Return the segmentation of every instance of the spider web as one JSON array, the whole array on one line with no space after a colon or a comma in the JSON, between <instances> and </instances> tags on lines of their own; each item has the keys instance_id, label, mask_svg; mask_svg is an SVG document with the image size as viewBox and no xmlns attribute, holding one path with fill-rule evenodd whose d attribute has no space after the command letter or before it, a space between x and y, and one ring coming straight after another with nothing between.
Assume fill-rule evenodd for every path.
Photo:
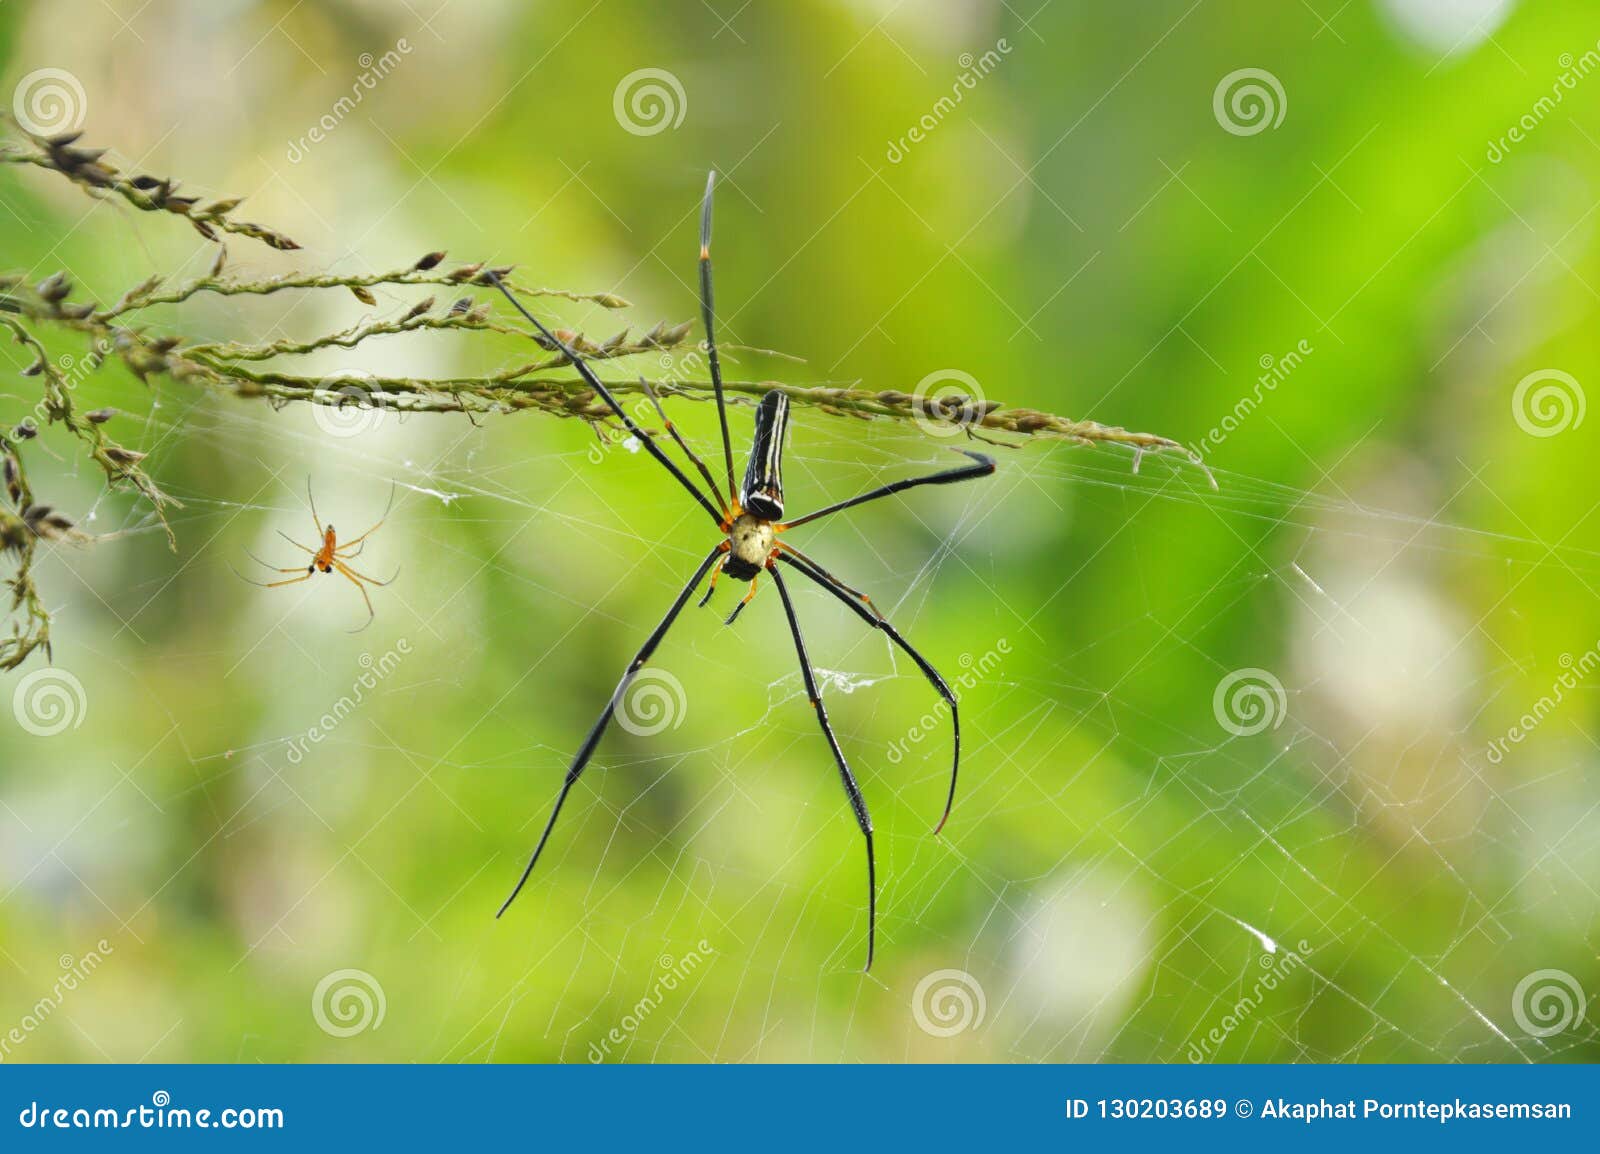
<instances>
[{"instance_id":1,"label":"spider web","mask_svg":"<svg viewBox=\"0 0 1600 1154\"><path fill-rule=\"evenodd\" d=\"M521 900L500 923L491 918L543 823L568 759L627 659L716 534L643 455L544 419L382 421L356 438L330 438L303 413L268 413L166 390L147 423L145 444L202 443L232 459L239 500L183 490L176 563L152 526L105 498L93 525L111 540L50 555L41 576L69 595L57 649L101 720L124 719L129 732L56 738L7 794L9 902L38 946L12 959L37 985L40 959L83 950L78 917L100 922L136 957L171 954L211 977L211 991L132 1025L97 1003L65 1007L79 1033L113 1057L144 1047L177 1058L313 1057L334 1052L303 1010L304 991L325 975L356 968L383 990L389 1017L338 1054L440 1060L1225 1060L1548 1059L1595 1041L1587 1021L1546 1038L1517 1023L1512 992L1524 975L1574 965L1592 943L1593 805L1577 770L1494 767L1483 753L1517 663L1479 669L1460 656L1464 629L1426 589L1443 572L1488 566L1507 578L1553 567L1592 580L1594 554L1456 525L1444 513L1383 510L1346 491L1300 491L1222 470L1217 493L1181 460L1055 445L1004 450L989 481L907 494L815 527L802 546L877 601L960 692L965 748L955 814L942 838L931 837L948 774L949 727L916 667L823 593L790 577L826 701L876 819L880 887L878 963L864 978L865 893L862 845L802 688L775 592L766 588L733 629L720 623L735 594L724 582L713 610L688 609L655 659L636 733L613 725ZM947 466L947 446L899 428L801 413L787 461L792 505ZM267 593L241 583L252 553L297 563L275 531L312 539L300 481L311 473L323 519L365 530L397 483L397 506L364 559L367 573L403 566L369 631L355 590L317 581ZM1282 684L1264 728L1213 701L1212 688L1241 668ZM321 739L306 736L380 656L409 650ZM194 1024L216 997L295 1009L213 1029ZM706 460L717 459L707 408L673 402ZM1204 563L1171 544L1220 531L1231 555ZM173 672L192 665L215 679L214 692L178 692ZM116 549L149 553L134 581L114 581ZM217 910L189 935L169 921L196 901ZM1097 574L1131 564L1139 584L1109 591ZM1260 631L1237 638L1213 624L1254 617ZM1054 525L1091 527L1071 553ZM135 638L160 636L157 660Z\"/></svg>"}]
</instances>

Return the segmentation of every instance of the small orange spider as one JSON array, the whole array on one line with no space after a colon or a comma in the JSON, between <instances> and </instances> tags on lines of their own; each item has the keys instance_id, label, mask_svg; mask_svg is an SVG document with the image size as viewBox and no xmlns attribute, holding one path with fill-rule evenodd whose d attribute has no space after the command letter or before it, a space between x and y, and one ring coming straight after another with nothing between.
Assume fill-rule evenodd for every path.
<instances>
[{"instance_id":1,"label":"small orange spider","mask_svg":"<svg viewBox=\"0 0 1600 1154\"><path fill-rule=\"evenodd\" d=\"M366 540L383 525L393 505L396 487L392 484L388 505L379 521L364 533L350 541L340 544L333 524L323 525L318 516L308 479L307 492L310 509L321 545L316 549L303 545L279 530L279 535L313 558L303 574L298 567L282 568L271 565L252 554L251 558L266 568L279 573L295 573L300 575L289 579L265 583L238 575L250 583L265 588L275 588L307 581L319 571L327 575L336 571L352 582L361 593L369 613L368 621L351 633L362 632L375 618L375 612L365 585L385 586L395 581L399 571L387 581L381 581L361 573L348 566L347 562L361 554Z\"/></svg>"}]
</instances>

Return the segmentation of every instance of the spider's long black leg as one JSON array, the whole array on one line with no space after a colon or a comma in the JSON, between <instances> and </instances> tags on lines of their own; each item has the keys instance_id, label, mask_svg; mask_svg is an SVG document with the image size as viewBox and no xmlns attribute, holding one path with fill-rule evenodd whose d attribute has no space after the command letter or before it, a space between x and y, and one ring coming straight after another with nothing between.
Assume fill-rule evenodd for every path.
<instances>
[{"instance_id":1,"label":"spider's long black leg","mask_svg":"<svg viewBox=\"0 0 1600 1154\"><path fill-rule=\"evenodd\" d=\"M914 648L872 604L866 596L852 589L812 560L786 546L786 552L780 553L779 559L799 571L840 600L870 626L881 631L915 663L929 682L949 707L953 726L953 757L946 805L933 833L939 834L948 820L953 806L960 759L961 737L957 698L938 671Z\"/></svg>"},{"instance_id":2,"label":"spider's long black leg","mask_svg":"<svg viewBox=\"0 0 1600 1154\"><path fill-rule=\"evenodd\" d=\"M871 966L875 949L876 907L875 859L871 818L858 784L845 758L830 724L807 652L791 598L775 564L769 562L767 567L780 594L794 641L806 691L839 770L842 781L866 845L869 887L869 923L867 971Z\"/></svg>"},{"instance_id":3,"label":"spider's long black leg","mask_svg":"<svg viewBox=\"0 0 1600 1154\"><path fill-rule=\"evenodd\" d=\"M641 387L653 405L666 430L678 446L695 466L707 484L716 502L726 515L729 507L706 464L682 438L661 404L654 390L642 375L640 381Z\"/></svg>"},{"instance_id":4,"label":"spider's long black leg","mask_svg":"<svg viewBox=\"0 0 1600 1154\"><path fill-rule=\"evenodd\" d=\"M699 262L702 314L709 364L723 444L730 500L738 500L738 491L735 484L733 461L720 366L720 362L714 335L714 305L710 253L713 192L716 172L712 170L708 175L702 213Z\"/></svg>"},{"instance_id":5,"label":"spider's long black leg","mask_svg":"<svg viewBox=\"0 0 1600 1154\"><path fill-rule=\"evenodd\" d=\"M707 556L681 591L660 623L647 639L626 670L603 711L571 762L555 804L540 839L515 887L496 915L501 916L521 892L544 849L569 793L582 774L627 690L641 669L656 649L683 608L694 590L723 551L723 543L719 543Z\"/></svg>"},{"instance_id":6,"label":"spider's long black leg","mask_svg":"<svg viewBox=\"0 0 1600 1154\"><path fill-rule=\"evenodd\" d=\"M916 478L910 478L890 483L853 498L839 502L785 523L783 528L794 528L836 512L922 485L953 483L993 473L996 466L993 458L985 454L964 449L957 449L964 455L972 459L974 463Z\"/></svg>"},{"instance_id":7,"label":"spider's long black leg","mask_svg":"<svg viewBox=\"0 0 1600 1154\"><path fill-rule=\"evenodd\" d=\"M867 594L851 586L802 551L786 542L779 542L778 548L824 577L832 584L863 604L879 618L884 616Z\"/></svg>"},{"instance_id":8,"label":"spider's long black leg","mask_svg":"<svg viewBox=\"0 0 1600 1154\"><path fill-rule=\"evenodd\" d=\"M720 528L724 520L723 516L695 484L638 425L620 404L610 390L575 350L559 339L523 305L498 276L491 271L483 275L504 294L516 310L571 362L581 376L647 451L674 476L687 491L693 495Z\"/></svg>"}]
</instances>

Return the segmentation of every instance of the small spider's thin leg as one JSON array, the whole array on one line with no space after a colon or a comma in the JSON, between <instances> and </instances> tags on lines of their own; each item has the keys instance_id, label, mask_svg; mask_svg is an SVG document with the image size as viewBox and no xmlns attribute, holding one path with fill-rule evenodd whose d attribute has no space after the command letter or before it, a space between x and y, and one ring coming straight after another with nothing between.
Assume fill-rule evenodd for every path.
<instances>
[{"instance_id":1,"label":"small spider's thin leg","mask_svg":"<svg viewBox=\"0 0 1600 1154\"><path fill-rule=\"evenodd\" d=\"M388 581L374 581L368 576L364 576L334 558L333 567L345 580L362 591L362 599L366 604L366 620L360 629L348 629L353 634L357 634L371 624L379 612L373 608L373 600L366 592L365 581L370 581L376 586L389 583L393 578Z\"/></svg>"},{"instance_id":2,"label":"small spider's thin leg","mask_svg":"<svg viewBox=\"0 0 1600 1154\"><path fill-rule=\"evenodd\" d=\"M398 577L400 571L398 567L396 573L387 580L378 580L353 569L344 563L343 559L336 557L333 560L334 567L348 576L373 585L382 587L393 583Z\"/></svg>"},{"instance_id":3,"label":"small spider's thin leg","mask_svg":"<svg viewBox=\"0 0 1600 1154\"><path fill-rule=\"evenodd\" d=\"M335 550L335 556L345 560L357 558L364 551L365 543L363 540L356 547L353 552L345 553L344 550L349 546L341 546Z\"/></svg>"},{"instance_id":4,"label":"small spider's thin leg","mask_svg":"<svg viewBox=\"0 0 1600 1154\"><path fill-rule=\"evenodd\" d=\"M722 508L726 517L729 512L729 507L704 461L690 447L676 429L647 379L641 376L640 385L655 408L667 432L696 467L708 486L717 504Z\"/></svg>"},{"instance_id":5,"label":"small spider's thin leg","mask_svg":"<svg viewBox=\"0 0 1600 1154\"><path fill-rule=\"evenodd\" d=\"M361 627L347 632L358 633L363 631L370 626L375 617L375 611L368 593L362 581L371 579L360 579L358 575L336 560L333 563L336 570L359 589L369 612L369 618ZM384 584L379 581L374 584Z\"/></svg>"},{"instance_id":6,"label":"small spider's thin leg","mask_svg":"<svg viewBox=\"0 0 1600 1154\"><path fill-rule=\"evenodd\" d=\"M378 522L362 534L344 543L340 547L339 552L361 543L384 524L393 507L397 485L392 481L390 496L384 513Z\"/></svg>"},{"instance_id":7,"label":"small spider's thin leg","mask_svg":"<svg viewBox=\"0 0 1600 1154\"><path fill-rule=\"evenodd\" d=\"M621 701L640 670L653 654L694 591L723 551L723 543L719 543L706 557L682 589L662 620L641 647L627 668L604 709L571 762L551 813L540 839L512 892L495 916L502 916L522 890L536 865L571 790L582 774Z\"/></svg>"},{"instance_id":8,"label":"small spider's thin leg","mask_svg":"<svg viewBox=\"0 0 1600 1154\"><path fill-rule=\"evenodd\" d=\"M711 599L718 579L722 571L722 563L719 562L712 570L710 582L704 595L697 604L696 608L703 608ZM727 546L725 541L722 546ZM723 548L724 554L727 548Z\"/></svg>"},{"instance_id":9,"label":"small spider's thin leg","mask_svg":"<svg viewBox=\"0 0 1600 1154\"><path fill-rule=\"evenodd\" d=\"M574 349L558 338L523 305L492 269L482 275L502 292L520 315L532 324L547 341L567 358L583 379L605 403L643 447L679 481L712 517L720 529L725 517L698 487L637 424L606 385Z\"/></svg>"},{"instance_id":10,"label":"small spider's thin leg","mask_svg":"<svg viewBox=\"0 0 1600 1154\"><path fill-rule=\"evenodd\" d=\"M975 431L970 425L964 429L968 438L976 440L992 446L1010 449L1021 449L1024 442L1015 443L980 434Z\"/></svg>"},{"instance_id":11,"label":"small spider's thin leg","mask_svg":"<svg viewBox=\"0 0 1600 1154\"><path fill-rule=\"evenodd\" d=\"M724 622L725 625L731 625L757 593L758 585L758 579L752 578L750 582L749 590L736 606Z\"/></svg>"},{"instance_id":12,"label":"small spider's thin leg","mask_svg":"<svg viewBox=\"0 0 1600 1154\"><path fill-rule=\"evenodd\" d=\"M901 480L887 484L856 497L839 502L785 523L780 528L793 528L842 510L919 486L929 484L948 484L994 473L996 465L993 458L985 454L964 449L956 450L971 459L976 463L920 477Z\"/></svg>"},{"instance_id":13,"label":"small spider's thin leg","mask_svg":"<svg viewBox=\"0 0 1600 1154\"><path fill-rule=\"evenodd\" d=\"M253 580L233 570L236 576L250 584L265 588L275 588L298 583L309 579L316 574L312 572L303 572L298 569L291 570L275 570L279 572L299 572L300 576L287 580L268 583Z\"/></svg>"},{"instance_id":14,"label":"small spider's thin leg","mask_svg":"<svg viewBox=\"0 0 1600 1154\"><path fill-rule=\"evenodd\" d=\"M306 566L280 567L272 565L246 549L245 554L264 568L278 573L300 573L306 570Z\"/></svg>"},{"instance_id":15,"label":"small spider's thin leg","mask_svg":"<svg viewBox=\"0 0 1600 1154\"><path fill-rule=\"evenodd\" d=\"M735 483L733 460L720 367L720 361L714 335L714 308L710 246L711 241L713 192L716 174L714 169L708 175L702 211L699 263L702 315L709 363L724 450L729 498L737 500L738 490Z\"/></svg>"},{"instance_id":16,"label":"small spider's thin leg","mask_svg":"<svg viewBox=\"0 0 1600 1154\"><path fill-rule=\"evenodd\" d=\"M313 520L317 530L317 535L319 540L323 539L325 535L325 531L316 510L310 479L308 476L307 486L308 499Z\"/></svg>"},{"instance_id":17,"label":"small spider's thin leg","mask_svg":"<svg viewBox=\"0 0 1600 1154\"><path fill-rule=\"evenodd\" d=\"M787 549L788 555L780 554L779 560L793 567L839 599L869 625L881 631L915 663L949 708L953 727L953 753L947 801L940 819L933 831L935 837L942 831L951 813L955 794L960 760L961 736L957 698L939 673L890 623L865 595L853 590L809 558L792 549Z\"/></svg>"},{"instance_id":18,"label":"small spider's thin leg","mask_svg":"<svg viewBox=\"0 0 1600 1154\"><path fill-rule=\"evenodd\" d=\"M866 844L869 887L869 928L866 970L870 971L875 949L876 899L875 859L871 818L858 784L850 769L829 722L808 656L792 601L775 563L769 560L767 567L780 594L794 641L806 691L840 772L842 781Z\"/></svg>"},{"instance_id":19,"label":"small spider's thin leg","mask_svg":"<svg viewBox=\"0 0 1600 1154\"><path fill-rule=\"evenodd\" d=\"M313 556L317 554L318 550L307 547L294 540L281 530L277 530L278 534L295 547Z\"/></svg>"}]
</instances>

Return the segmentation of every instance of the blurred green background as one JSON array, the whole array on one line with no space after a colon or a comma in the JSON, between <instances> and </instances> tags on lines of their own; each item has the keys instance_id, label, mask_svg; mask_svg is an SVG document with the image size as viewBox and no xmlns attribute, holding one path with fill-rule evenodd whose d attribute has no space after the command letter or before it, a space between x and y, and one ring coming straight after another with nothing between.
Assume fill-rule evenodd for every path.
<instances>
[{"instance_id":1,"label":"blurred green background","mask_svg":"<svg viewBox=\"0 0 1600 1154\"><path fill-rule=\"evenodd\" d=\"M183 507L174 555L142 506L51 431L27 449L34 486L104 539L49 548L39 573L57 617L54 663L83 686L72 728L43 737L0 708L0 1032L7 1061L1573 1060L1599 1057L1600 821L1592 663L1599 633L1593 433L1579 409L1596 370L1600 19L1584 6L1509 0L1094 4L1052 0L752 3L111 1L0 6L5 92L47 67L81 85L84 140L205 194L248 195L248 214L301 240L293 255L232 244L235 272L396 267L429 250L519 264L530 282L629 297L624 321L591 306L538 307L590 335L693 318L696 211L707 168L720 169L716 256L724 339L804 357L801 365L736 353L730 376L910 389L933 373L967 372L989 399L1163 433L1201 448L1221 487L1181 460L1042 442L1005 450L992 480L914 492L806 530L805 547L873 598L962 690L966 751L954 818L936 841L949 739L917 670L818 590L796 590L828 702L879 829L878 964L865 976L861 842L800 686L774 591L727 630L718 611L688 612L658 656L669 723L653 736L612 729L519 904L494 921L575 750L629 657L712 540L696 511L642 454L600 449L584 426L535 414L335 421L106 369L81 385ZM92 298L110 300L149 275L203 272L214 252L178 224L91 201L57 176L0 172L0 265L40 277L66 267ZM798 509L950 463L952 439L802 410L791 431L789 498ZM324 518L350 532L397 506L361 559L375 576L402 569L367 632L357 592L336 578L268 592L243 583L247 552L295 565L276 529L309 540L308 478ZM197 301L158 318L185 337L265 340L352 324L369 310L349 298ZM487 369L521 353L507 341L381 341L321 367L436 375ZM0 420L20 420L39 388L8 343ZM388 653L398 662L323 741L305 736ZM400 61L316 142L306 136L386 51ZM678 400L673 414L708 458L717 452L708 408ZM9 704L38 658L0 685Z\"/></svg>"}]
</instances>

